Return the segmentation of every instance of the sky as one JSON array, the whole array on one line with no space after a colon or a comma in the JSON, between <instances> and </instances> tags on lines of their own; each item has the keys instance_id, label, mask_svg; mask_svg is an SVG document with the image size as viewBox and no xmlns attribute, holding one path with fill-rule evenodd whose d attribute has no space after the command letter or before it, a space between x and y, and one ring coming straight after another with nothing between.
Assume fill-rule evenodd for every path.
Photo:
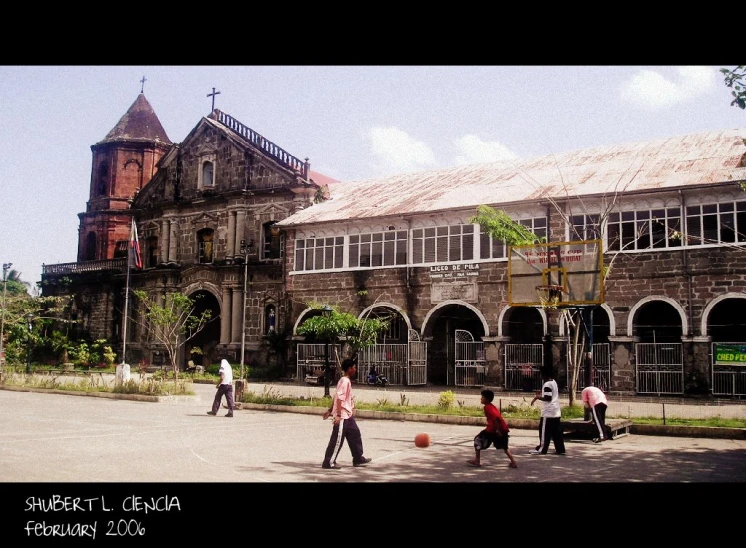
<instances>
[{"instance_id":1,"label":"sky","mask_svg":"<svg viewBox=\"0 0 746 548\"><path fill-rule=\"evenodd\" d=\"M102 141L143 91L172 142L180 143L212 108L212 89L216 107L302 160L308 157L312 170L342 181L505 159L528 158L587 148L663 138L709 130L746 128L746 112L732 105L731 89L726 87L719 69L735 66L590 66L490 65L240 66L92 66L0 65L0 217L3 225L0 258L34 287L41 278L42 264L76 262L79 213L84 212L89 195L92 157L91 146Z\"/></svg>"}]
</instances>

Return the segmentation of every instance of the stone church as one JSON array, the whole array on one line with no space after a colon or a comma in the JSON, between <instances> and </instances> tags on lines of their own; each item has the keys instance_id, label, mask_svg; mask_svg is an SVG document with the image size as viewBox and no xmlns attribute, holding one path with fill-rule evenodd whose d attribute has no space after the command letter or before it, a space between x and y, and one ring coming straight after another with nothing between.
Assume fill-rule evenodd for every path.
<instances>
[{"instance_id":1,"label":"stone church","mask_svg":"<svg viewBox=\"0 0 746 548\"><path fill-rule=\"evenodd\" d=\"M142 92L105 138L93 146L89 200L80 218L77 262L43 266L42 285L43 295L75 295L70 314L77 322L78 334L112 342L121 353L125 303L131 319L126 325L126 361L134 365L141 363L159 365L167 361L160 347L143 331L132 295L124 298L129 273L129 289L142 289L161 303L165 294L177 291L195 299L198 312L210 309L212 319L196 337L187 342L178 362L208 365L224 357L237 364L243 349L245 363L266 364L271 356L266 344L270 333L284 333L289 306L284 286L283 242L274 224L311 204L324 192L321 183L331 180L311 171L308 159L301 160L247 126L217 109L200 120L181 143L172 143L145 96ZM143 268L127 267L132 220L136 223Z\"/></svg>"}]
</instances>

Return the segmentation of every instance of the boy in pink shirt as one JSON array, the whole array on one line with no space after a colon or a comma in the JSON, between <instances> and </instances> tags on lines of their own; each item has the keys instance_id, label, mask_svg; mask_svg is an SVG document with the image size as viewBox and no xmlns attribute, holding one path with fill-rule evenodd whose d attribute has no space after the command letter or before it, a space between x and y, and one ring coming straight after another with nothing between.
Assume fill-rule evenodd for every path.
<instances>
[{"instance_id":1,"label":"boy in pink shirt","mask_svg":"<svg viewBox=\"0 0 746 548\"><path fill-rule=\"evenodd\" d=\"M598 388L594 386L590 386L583 389L581 393L581 400L583 401L585 408L590 410L593 420L597 427L599 433L598 437L593 438L594 443L598 443L607 439L606 433L605 416L608 404L605 394Z\"/></svg>"}]
</instances>

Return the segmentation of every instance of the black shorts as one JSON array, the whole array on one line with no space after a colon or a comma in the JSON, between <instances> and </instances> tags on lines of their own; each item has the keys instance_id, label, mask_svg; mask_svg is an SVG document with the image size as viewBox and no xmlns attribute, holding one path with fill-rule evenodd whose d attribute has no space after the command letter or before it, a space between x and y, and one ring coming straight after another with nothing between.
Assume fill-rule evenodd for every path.
<instances>
[{"instance_id":1,"label":"black shorts","mask_svg":"<svg viewBox=\"0 0 746 548\"><path fill-rule=\"evenodd\" d=\"M509 436L508 434L500 435L496 433L483 430L474 438L474 446L476 449L483 450L488 449L491 445L495 447L495 449L508 449L508 443Z\"/></svg>"}]
</instances>

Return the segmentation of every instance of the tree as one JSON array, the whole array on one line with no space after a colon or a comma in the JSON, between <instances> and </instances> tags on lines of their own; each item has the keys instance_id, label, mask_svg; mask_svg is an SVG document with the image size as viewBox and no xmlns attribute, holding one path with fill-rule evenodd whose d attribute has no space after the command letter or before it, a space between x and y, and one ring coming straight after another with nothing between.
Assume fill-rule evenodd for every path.
<instances>
[{"instance_id":1,"label":"tree","mask_svg":"<svg viewBox=\"0 0 746 548\"><path fill-rule=\"evenodd\" d=\"M587 363L590 369L592 361L592 349L588 343L591 336L586 310L578 308L562 309L560 321L565 321L572 335L568 347L568 371L570 375L569 398L569 405L573 407L578 383L578 373L583 363ZM482 205L477 208L477 214L468 221L477 224L494 239L503 241L510 246L528 245L545 242L546 238L540 238L521 224L511 219L506 212L494 209L489 206ZM554 200L548 199L567 222L567 214ZM599 218L599 226L603 219ZM609 206L606 211L610 210Z\"/></svg>"},{"instance_id":2,"label":"tree","mask_svg":"<svg viewBox=\"0 0 746 548\"><path fill-rule=\"evenodd\" d=\"M150 298L146 292L141 290L133 290L133 294L139 299L142 312L139 316L138 324L158 342L164 346L169 358L175 378L178 378L178 352L181 347L200 332L211 319L211 310L205 310L198 315L194 315L196 300L177 292L167 294L162 305L154 299ZM201 298L200 294L195 298Z\"/></svg>"},{"instance_id":3,"label":"tree","mask_svg":"<svg viewBox=\"0 0 746 548\"><path fill-rule=\"evenodd\" d=\"M307 305L314 309L322 311L322 314L310 318L297 328L297 333L306 336L310 336L319 341L323 341L326 346L325 354L326 358L324 370L324 397L329 397L330 372L328 356L328 344L344 338L352 350L354 359L358 351L376 343L378 335L388 329L388 321L380 318L358 318L348 312L340 312L337 308L312 302Z\"/></svg>"},{"instance_id":4,"label":"tree","mask_svg":"<svg viewBox=\"0 0 746 548\"><path fill-rule=\"evenodd\" d=\"M65 317L65 309L72 297L55 296L47 297L32 297L27 291L25 282L19 282L17 276L11 281L9 277L5 302L3 325L3 350L6 356L6 361L17 365L27 360L29 351L33 348L43 352L45 348L51 346L52 329L55 324L73 323ZM31 319L32 331L28 330L29 315Z\"/></svg>"},{"instance_id":5,"label":"tree","mask_svg":"<svg viewBox=\"0 0 746 548\"><path fill-rule=\"evenodd\" d=\"M719 70L724 74L724 81L725 85L733 90L731 93L734 98L730 106L737 106L742 109L746 109L746 65L741 65L732 70L723 68Z\"/></svg>"}]
</instances>

